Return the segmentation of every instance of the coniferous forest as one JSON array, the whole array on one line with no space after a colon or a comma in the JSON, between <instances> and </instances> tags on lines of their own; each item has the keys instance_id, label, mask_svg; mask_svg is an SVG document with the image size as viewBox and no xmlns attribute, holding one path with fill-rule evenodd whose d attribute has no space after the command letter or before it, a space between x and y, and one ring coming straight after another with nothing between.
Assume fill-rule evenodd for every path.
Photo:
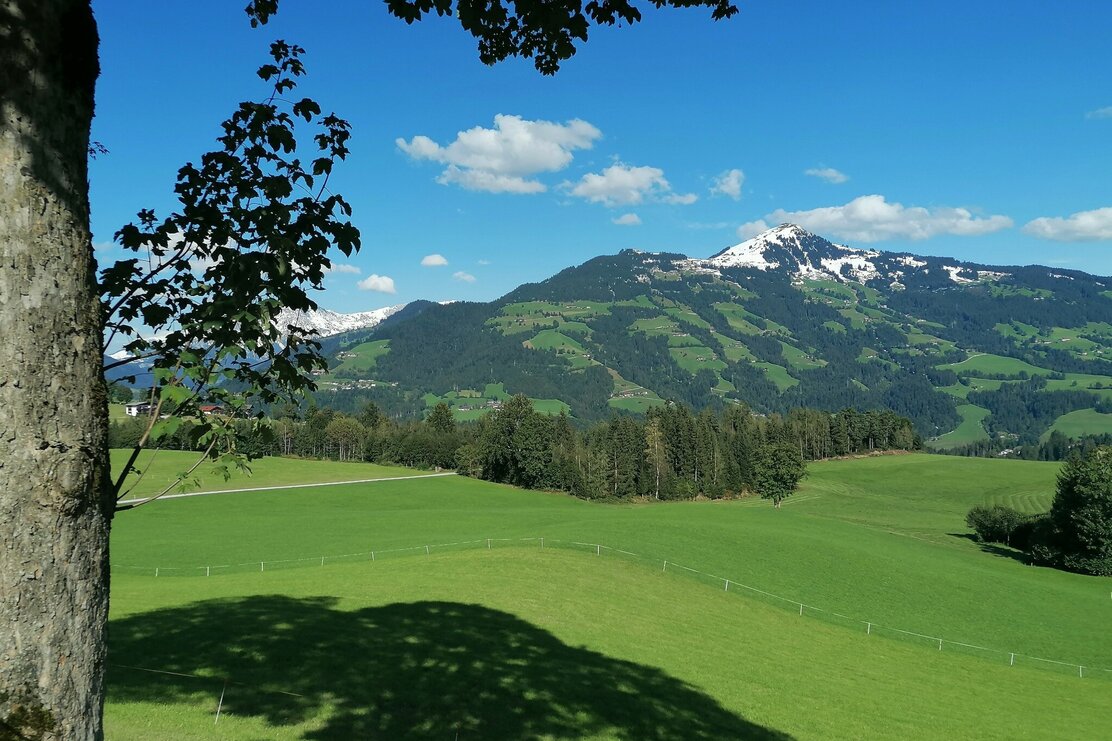
<instances>
[{"instance_id":1,"label":"coniferous forest","mask_svg":"<svg viewBox=\"0 0 1112 741\"><path fill-rule=\"evenodd\" d=\"M351 416L329 408L311 408L301 414L294 406L275 410L273 423L266 433L255 431L245 419L239 426L238 447L251 457L277 455L364 461L430 468L456 469L462 474L527 488L564 491L587 499L648 499L673 500L759 495L777 501L790 494L805 472L805 461L848 455L921 448L911 420L889 411L859 412L849 408L836 413L800 408L783 415L761 415L741 404L697 413L681 403L652 408L643 419L621 414L586 427L577 427L567 414L549 415L537 412L528 398L518 394L476 422L458 424L446 404L437 405L423 421L396 421L371 402ZM110 431L112 447L131 447L143 430L140 419L115 423ZM194 449L188 422L160 442L163 448Z\"/></svg>"}]
</instances>

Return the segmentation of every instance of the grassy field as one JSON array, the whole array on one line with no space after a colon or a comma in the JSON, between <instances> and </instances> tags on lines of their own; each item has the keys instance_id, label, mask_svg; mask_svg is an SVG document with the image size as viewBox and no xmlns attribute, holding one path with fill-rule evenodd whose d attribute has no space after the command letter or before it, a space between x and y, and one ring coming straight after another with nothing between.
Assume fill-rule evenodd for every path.
<instances>
[{"instance_id":1,"label":"grassy field","mask_svg":"<svg viewBox=\"0 0 1112 741\"><path fill-rule=\"evenodd\" d=\"M1026 373L1031 376L1038 375L1047 375L1051 372L1016 358L984 353L972 354L964 360L955 363L940 365L939 369L952 370L960 375L968 375L975 376L979 374L994 375L999 374L1017 377L1022 373Z\"/></svg>"},{"instance_id":2,"label":"grassy field","mask_svg":"<svg viewBox=\"0 0 1112 741\"><path fill-rule=\"evenodd\" d=\"M983 425L983 420L991 414L990 410L971 404L959 404L956 410L961 417L962 421L957 428L927 443L930 448L951 448L982 440L988 439L988 434Z\"/></svg>"},{"instance_id":3,"label":"grassy field","mask_svg":"<svg viewBox=\"0 0 1112 741\"><path fill-rule=\"evenodd\" d=\"M378 340L360 344L342 351L345 356L333 371L342 371L365 372L374 369L377 365L377 360L389 352L389 340Z\"/></svg>"},{"instance_id":4,"label":"grassy field","mask_svg":"<svg viewBox=\"0 0 1112 741\"><path fill-rule=\"evenodd\" d=\"M412 469L357 462L318 461L289 458L266 458L251 463L251 473L236 472L228 479L210 463L204 462L192 474L184 491L208 491L312 483L362 480L366 479L416 475L424 472ZM197 461L199 454L177 451L158 451L146 450L141 453L136 463L136 468L125 483L125 490L130 490L130 497L149 496L158 493L175 481ZM131 451L115 449L111 452L113 479L127 459Z\"/></svg>"},{"instance_id":5,"label":"grassy field","mask_svg":"<svg viewBox=\"0 0 1112 741\"><path fill-rule=\"evenodd\" d=\"M1031 512L1048 506L1057 468L1049 464L908 455L812 464L803 488L779 511L758 500L610 506L455 477L183 500L151 505L119 517L113 531L113 603L110 663L206 676L207 680L111 669L109 738L494 738L636 738L1095 737L1112 711L1109 683L1035 668L1027 659L1010 668L1007 653L983 656L873 629L808 611L805 617L735 585L743 583L855 619L1007 651L1112 668L1112 645L1107 640L1112 581L1024 566L1005 552L985 552L968 538L962 516L972 504L1003 502ZM379 549L378 559L285 569L275 563L214 577L158 578L134 566L191 567L362 552ZM388 558L385 549L486 538L548 538L543 552L537 542ZM557 548L553 540L606 543L641 557ZM221 678L230 678L218 734L212 724ZM684 573L675 562L735 580L728 594L720 581Z\"/></svg>"},{"instance_id":6,"label":"grassy field","mask_svg":"<svg viewBox=\"0 0 1112 741\"><path fill-rule=\"evenodd\" d=\"M1057 431L1069 437L1079 437L1090 434L1094 435L1107 434L1112 434L1112 414L1099 413L1094 409L1082 409L1060 416L1054 423L1049 431L1043 436L1048 439L1050 432Z\"/></svg>"}]
</instances>

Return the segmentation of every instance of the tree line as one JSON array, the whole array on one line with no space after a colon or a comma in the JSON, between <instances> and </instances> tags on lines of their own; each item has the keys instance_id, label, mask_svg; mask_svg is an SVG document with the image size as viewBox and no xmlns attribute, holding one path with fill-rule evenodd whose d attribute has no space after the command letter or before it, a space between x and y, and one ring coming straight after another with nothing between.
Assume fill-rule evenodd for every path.
<instances>
[{"instance_id":1,"label":"tree line","mask_svg":"<svg viewBox=\"0 0 1112 741\"><path fill-rule=\"evenodd\" d=\"M302 412L290 404L273 411L271 424L265 429L246 421L235 423L239 450L253 457L275 455L362 461L430 468L454 468L467 475L526 488L565 491L583 498L625 500L635 498L674 500L760 495L778 503L792 492L803 475L805 461L875 451L919 449L921 443L910 420L892 412L844 410L834 413L800 407L782 415L760 415L741 403L696 413L687 405L671 403L650 409L642 420L624 414L581 428L567 414L548 415L537 412L528 398L519 394L474 423L459 424L446 404L437 404L423 421L399 421L388 416L371 401L354 415L318 406ZM128 447L143 428L141 419L116 422L111 430L112 447ZM195 449L195 438L188 420L159 442L163 448Z\"/></svg>"}]
</instances>

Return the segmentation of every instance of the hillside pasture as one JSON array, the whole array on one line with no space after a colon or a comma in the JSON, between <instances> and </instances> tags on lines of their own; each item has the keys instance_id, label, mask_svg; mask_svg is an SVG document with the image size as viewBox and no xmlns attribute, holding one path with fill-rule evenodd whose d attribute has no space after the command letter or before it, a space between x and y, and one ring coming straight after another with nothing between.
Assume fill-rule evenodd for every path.
<instances>
[{"instance_id":1,"label":"hillside pasture","mask_svg":"<svg viewBox=\"0 0 1112 741\"><path fill-rule=\"evenodd\" d=\"M790 388L799 383L798 379L792 377L784 366L764 361L760 361L753 364L762 369L770 381L774 383L781 392Z\"/></svg>"},{"instance_id":2,"label":"hillside pasture","mask_svg":"<svg viewBox=\"0 0 1112 741\"><path fill-rule=\"evenodd\" d=\"M1097 435L1112 434L1112 414L1099 413L1093 408L1073 411L1058 417L1050 428L1043 436L1044 440L1048 438L1052 432L1057 431L1070 438L1078 438L1087 435Z\"/></svg>"},{"instance_id":3,"label":"hillside pasture","mask_svg":"<svg viewBox=\"0 0 1112 741\"><path fill-rule=\"evenodd\" d=\"M695 346L669 347L669 353L679 366L690 373L695 374L704 369L715 371L723 370L728 366L717 357L713 350L701 345L693 345Z\"/></svg>"},{"instance_id":4,"label":"hillside pasture","mask_svg":"<svg viewBox=\"0 0 1112 741\"><path fill-rule=\"evenodd\" d=\"M359 462L344 462L289 458L269 457L249 463L250 471L231 470L227 479L222 470L207 462L202 463L189 477L184 487L175 488L174 493L185 491L217 491L233 489L329 482L337 482L414 475L423 473L414 469ZM144 497L156 494L172 484L200 459L200 454L191 452L147 449L140 453L133 470L125 481L124 491L129 491L131 497ZM114 479L130 454L130 450L112 449L111 462Z\"/></svg>"},{"instance_id":5,"label":"hillside pasture","mask_svg":"<svg viewBox=\"0 0 1112 741\"><path fill-rule=\"evenodd\" d=\"M376 368L378 359L390 352L389 340L377 340L359 344L341 351L338 357L340 361L338 365L330 369L333 372L346 371L358 373L364 373Z\"/></svg>"},{"instance_id":6,"label":"hillside pasture","mask_svg":"<svg viewBox=\"0 0 1112 741\"><path fill-rule=\"evenodd\" d=\"M942 449L957 447L990 438L982 422L992 413L987 409L971 404L959 404L956 409L961 418L959 426L953 430L937 437L927 443L928 447Z\"/></svg>"},{"instance_id":7,"label":"hillside pasture","mask_svg":"<svg viewBox=\"0 0 1112 741\"><path fill-rule=\"evenodd\" d=\"M951 370L961 376L996 375L1002 375L1017 378L1024 374L1030 376L1047 375L1051 372L1016 358L986 353L973 353L962 361L936 366L942 370Z\"/></svg>"}]
</instances>

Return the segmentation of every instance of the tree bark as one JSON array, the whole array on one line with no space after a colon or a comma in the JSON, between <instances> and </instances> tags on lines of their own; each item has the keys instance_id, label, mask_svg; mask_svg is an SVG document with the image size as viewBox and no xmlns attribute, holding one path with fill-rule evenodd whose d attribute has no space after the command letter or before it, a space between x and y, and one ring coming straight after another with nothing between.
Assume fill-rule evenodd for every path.
<instances>
[{"instance_id":1,"label":"tree bark","mask_svg":"<svg viewBox=\"0 0 1112 741\"><path fill-rule=\"evenodd\" d=\"M112 504L108 482L106 393L102 370L100 310L89 228L87 162L95 83L98 74L97 35L89 0L0 0L0 738L101 739L108 602L108 541Z\"/></svg>"}]
</instances>

